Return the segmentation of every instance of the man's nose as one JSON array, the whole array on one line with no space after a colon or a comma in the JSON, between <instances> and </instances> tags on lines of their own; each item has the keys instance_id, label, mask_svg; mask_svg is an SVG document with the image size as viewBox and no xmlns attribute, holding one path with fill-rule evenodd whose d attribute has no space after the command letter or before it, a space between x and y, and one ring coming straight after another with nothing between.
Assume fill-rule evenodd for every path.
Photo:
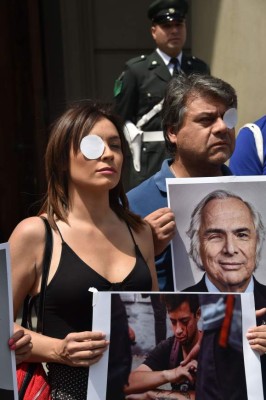
<instances>
[{"instance_id":1,"label":"man's nose","mask_svg":"<svg viewBox=\"0 0 266 400\"><path fill-rule=\"evenodd\" d=\"M213 129L213 132L216 133L226 133L228 132L228 128L223 119L220 115L215 122Z\"/></svg>"},{"instance_id":2,"label":"man's nose","mask_svg":"<svg viewBox=\"0 0 266 400\"><path fill-rule=\"evenodd\" d=\"M232 236L228 235L225 240L224 247L223 252L224 250L224 253L232 255L236 253L237 251L237 246L235 240Z\"/></svg>"},{"instance_id":3,"label":"man's nose","mask_svg":"<svg viewBox=\"0 0 266 400\"><path fill-rule=\"evenodd\" d=\"M183 329L181 324L177 323L175 328L175 332L177 335L181 333L182 333Z\"/></svg>"}]
</instances>

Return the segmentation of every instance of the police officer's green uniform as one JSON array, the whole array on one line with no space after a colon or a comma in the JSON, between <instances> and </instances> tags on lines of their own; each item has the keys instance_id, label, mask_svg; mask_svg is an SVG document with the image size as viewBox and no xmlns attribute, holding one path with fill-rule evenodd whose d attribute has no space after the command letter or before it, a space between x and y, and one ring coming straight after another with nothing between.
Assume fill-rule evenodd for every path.
<instances>
[{"instance_id":1,"label":"police officer's green uniform","mask_svg":"<svg viewBox=\"0 0 266 400\"><path fill-rule=\"evenodd\" d=\"M116 81L114 91L116 112L121 115L125 121L130 121L135 124L157 104L163 99L168 81L172 78L167 66L156 50L147 56L143 55L132 59L127 62L125 70ZM159 170L163 161L166 157L164 142L146 141L142 142L141 155L141 169L138 173L133 166L132 157L128 149L128 153L126 177L124 181L127 190L137 185L155 173ZM181 69L185 74L196 73L210 73L208 65L201 60L195 57L188 57L183 54L182 57ZM159 112L148 121L142 128L143 131L161 131L161 113ZM163 7L177 3L180 7L178 0L165 0L154 2L149 9L149 13L155 13ZM170 19L175 17L178 10L175 10L175 14ZM163 13L169 11L166 9Z\"/></svg>"}]
</instances>

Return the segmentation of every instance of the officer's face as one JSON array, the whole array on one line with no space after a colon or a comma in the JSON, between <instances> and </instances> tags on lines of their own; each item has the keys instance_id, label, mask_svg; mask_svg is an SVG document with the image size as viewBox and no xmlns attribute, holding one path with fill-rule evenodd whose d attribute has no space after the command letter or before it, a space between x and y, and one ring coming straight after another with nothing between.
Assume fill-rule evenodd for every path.
<instances>
[{"instance_id":1,"label":"officer's face","mask_svg":"<svg viewBox=\"0 0 266 400\"><path fill-rule=\"evenodd\" d=\"M192 312L191 312L189 303L186 301L179 306L179 307L172 311L168 312L168 315L170 319L174 336L175 336L181 345L190 345L197 341L198 330L197 325L200 315L200 311L197 312L196 315Z\"/></svg>"},{"instance_id":2,"label":"officer's face","mask_svg":"<svg viewBox=\"0 0 266 400\"><path fill-rule=\"evenodd\" d=\"M180 22L176 21L170 21L172 22L167 22L163 24L154 24L151 29L152 36L156 43L159 49L168 55L172 57L176 57L181 51L185 43L186 39L186 26L185 21Z\"/></svg>"},{"instance_id":3,"label":"officer's face","mask_svg":"<svg viewBox=\"0 0 266 400\"><path fill-rule=\"evenodd\" d=\"M256 258L256 247L257 237L255 227L249 209L241 200L234 198L227 198L225 199L216 199L212 200L204 207L201 221L201 225L199 233L200 245L200 254L203 265L209 278L220 291L226 291L241 292L245 290L248 285L252 274L255 268Z\"/></svg>"},{"instance_id":4,"label":"officer's face","mask_svg":"<svg viewBox=\"0 0 266 400\"><path fill-rule=\"evenodd\" d=\"M211 176L221 174L220 166L229 159L233 152L235 144L235 129L228 129L223 119L223 115L227 109L225 105L218 100L196 96L189 98L186 105L186 110L183 123L178 132L169 129L168 134L169 140L176 145L177 151L178 162L184 166L191 174L191 176Z\"/></svg>"}]
</instances>

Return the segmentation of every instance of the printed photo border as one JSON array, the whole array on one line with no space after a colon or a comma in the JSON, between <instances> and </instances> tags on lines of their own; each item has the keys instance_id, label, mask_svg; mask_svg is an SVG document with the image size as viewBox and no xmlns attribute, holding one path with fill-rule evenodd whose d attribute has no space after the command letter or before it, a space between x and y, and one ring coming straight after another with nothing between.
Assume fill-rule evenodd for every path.
<instances>
[{"instance_id":1,"label":"printed photo border","mask_svg":"<svg viewBox=\"0 0 266 400\"><path fill-rule=\"evenodd\" d=\"M261 372L260 358L258 354L252 350L246 338L246 333L248 328L256 325L254 298L253 293L237 294L235 292L234 296L240 296L241 300L242 320L242 335L244 360L248 400L256 400L263 397L263 390ZM149 297L156 293L145 293L144 297L138 292L122 293L102 292L94 293L93 330L99 330L99 320L101 320L100 329L107 333L107 338L110 333L111 315L110 315L112 296L119 294L124 303L133 304L137 302L141 303L145 303L151 307ZM104 400L105 398L108 369L108 356L106 353L104 358L90 368L89 381L87 399ZM150 334L154 329L154 321L152 317L152 312L150 312L151 316L150 320L149 327L143 325L143 318L146 318L146 315L142 317L141 309L148 309L145 307L138 307L137 312L134 313L132 319L129 311L128 315L129 319L129 324L137 333L136 341L141 341L138 333L146 334L146 340L154 341L154 337ZM214 293L218 297L227 295L224 293ZM204 296L213 296L213 293L204 293ZM175 293L178 295L186 295L189 293Z\"/></svg>"},{"instance_id":2,"label":"printed photo border","mask_svg":"<svg viewBox=\"0 0 266 400\"><path fill-rule=\"evenodd\" d=\"M8 243L0 244L0 396L1 400L18 400L17 387L15 355L13 351L10 351L7 344L10 337L13 333L13 311L11 277L9 246Z\"/></svg>"}]
</instances>

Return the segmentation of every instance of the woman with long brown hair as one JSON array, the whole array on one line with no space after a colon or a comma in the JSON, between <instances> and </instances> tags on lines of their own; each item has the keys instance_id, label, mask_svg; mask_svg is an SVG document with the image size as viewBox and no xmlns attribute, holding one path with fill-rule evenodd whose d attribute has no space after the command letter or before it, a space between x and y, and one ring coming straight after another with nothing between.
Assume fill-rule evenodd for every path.
<instances>
[{"instance_id":1,"label":"woman with long brown hair","mask_svg":"<svg viewBox=\"0 0 266 400\"><path fill-rule=\"evenodd\" d=\"M121 122L108 106L90 101L84 101L69 108L53 125L46 153L46 171L48 187L46 199L40 213L43 217L47 218L52 229L53 241L53 249L46 291L43 335L30 331L33 346L30 361L46 362L48 367L48 375L52 390L52 399L86 399L87 383L89 366L99 361L109 344L103 332L92 332L92 295L88 288L93 287L99 290L126 291L149 291L158 289L154 260L152 236L148 224L129 211L122 184L122 174L125 144ZM34 296L39 293L42 273L42 261L45 243L45 228L42 219L38 217L31 217L22 221L15 229L10 238L10 244L14 301L14 312L15 318L27 294Z\"/></svg>"}]
</instances>

